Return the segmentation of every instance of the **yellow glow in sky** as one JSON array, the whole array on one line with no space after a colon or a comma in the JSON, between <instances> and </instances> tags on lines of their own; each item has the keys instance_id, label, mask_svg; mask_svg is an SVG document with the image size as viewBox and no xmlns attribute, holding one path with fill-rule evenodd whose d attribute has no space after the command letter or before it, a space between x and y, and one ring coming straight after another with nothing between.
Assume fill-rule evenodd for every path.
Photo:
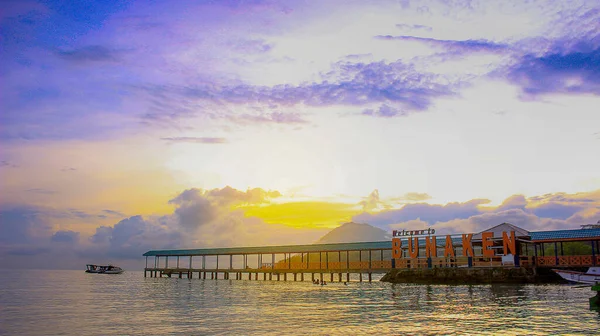
<instances>
[{"instance_id":1,"label":"yellow glow in sky","mask_svg":"<svg viewBox=\"0 0 600 336\"><path fill-rule=\"evenodd\" d=\"M351 221L351 217L361 212L355 204L334 203L320 202L289 202L291 203L273 204L262 206L254 206L244 207L246 216L254 216L263 219L266 223L275 224L282 224L294 227L303 227L324 228L322 227L334 228L338 226L342 223Z\"/></svg>"}]
</instances>

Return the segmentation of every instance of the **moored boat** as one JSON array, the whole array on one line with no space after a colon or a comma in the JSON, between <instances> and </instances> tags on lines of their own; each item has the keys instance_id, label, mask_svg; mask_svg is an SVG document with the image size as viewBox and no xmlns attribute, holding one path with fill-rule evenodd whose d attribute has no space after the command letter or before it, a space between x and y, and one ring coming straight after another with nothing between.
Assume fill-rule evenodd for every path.
<instances>
[{"instance_id":1,"label":"moored boat","mask_svg":"<svg viewBox=\"0 0 600 336\"><path fill-rule=\"evenodd\" d=\"M86 273L108 274L119 274L124 272L125 271L121 268L117 266L111 265L101 265L87 264L86 267Z\"/></svg>"},{"instance_id":2,"label":"moored boat","mask_svg":"<svg viewBox=\"0 0 600 336\"><path fill-rule=\"evenodd\" d=\"M582 272L569 270L559 269L553 269L553 271L566 280L570 282L580 283L587 284L591 284L600 283L600 267L590 267L586 272Z\"/></svg>"}]
</instances>

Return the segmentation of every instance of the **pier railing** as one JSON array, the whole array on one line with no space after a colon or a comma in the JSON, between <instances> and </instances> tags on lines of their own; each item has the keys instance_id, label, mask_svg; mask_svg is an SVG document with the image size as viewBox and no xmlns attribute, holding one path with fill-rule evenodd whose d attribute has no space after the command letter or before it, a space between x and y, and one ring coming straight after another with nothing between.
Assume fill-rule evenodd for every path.
<instances>
[{"instance_id":1,"label":"pier railing","mask_svg":"<svg viewBox=\"0 0 600 336\"><path fill-rule=\"evenodd\" d=\"M582 255L578 256L541 256L535 257L536 265L540 267L559 266L563 267L576 266L589 266L600 265L600 256L590 255Z\"/></svg>"}]
</instances>

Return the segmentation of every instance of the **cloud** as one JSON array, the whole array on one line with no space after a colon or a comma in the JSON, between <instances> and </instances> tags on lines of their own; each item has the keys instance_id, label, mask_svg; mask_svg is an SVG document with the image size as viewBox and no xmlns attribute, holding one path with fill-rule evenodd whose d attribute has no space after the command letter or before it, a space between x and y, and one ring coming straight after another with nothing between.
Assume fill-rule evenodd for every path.
<instances>
[{"instance_id":1,"label":"cloud","mask_svg":"<svg viewBox=\"0 0 600 336\"><path fill-rule=\"evenodd\" d=\"M479 206L489 203L489 200L479 199L475 199L470 201L462 203L458 202L449 203L445 205L427 204L428 203L405 204L401 209L386 210L373 214L366 212L353 217L353 221L367 223L384 228L388 225L418 219L432 224L439 221L445 221L457 218L466 218L480 213Z\"/></svg>"},{"instance_id":2,"label":"cloud","mask_svg":"<svg viewBox=\"0 0 600 336\"><path fill-rule=\"evenodd\" d=\"M306 122L299 114L283 112L262 113L254 115L240 113L226 108L235 105L260 109L276 107L287 108L299 105L314 107L337 106L367 106L375 104L382 104L378 111L364 113L364 115L383 116L403 115L426 110L435 98L450 96L454 95L454 83L449 82L446 78L429 73L417 71L414 67L401 61L391 62L382 61L369 63L341 61L334 64L330 70L321 74L322 80L302 83L298 85L283 84L271 86L260 86L241 83L236 84L213 82L209 82L186 86L168 85L138 85L132 88L154 99L149 111L141 117L149 123L169 123L182 118L188 118L198 113L197 105L207 107L199 110L211 119L225 119L237 122L301 124Z\"/></svg>"},{"instance_id":3,"label":"cloud","mask_svg":"<svg viewBox=\"0 0 600 336\"><path fill-rule=\"evenodd\" d=\"M508 50L508 45L495 42L483 39L473 40L445 40L430 38L410 36L403 36L379 35L374 37L379 40L400 41L407 41L420 42L430 46L443 48L450 52L458 53L475 52L498 52Z\"/></svg>"},{"instance_id":4,"label":"cloud","mask_svg":"<svg viewBox=\"0 0 600 336\"><path fill-rule=\"evenodd\" d=\"M227 139L223 138L213 137L164 137L166 138L161 138L161 140L166 141L173 143L187 143L208 144L219 144L228 143Z\"/></svg>"},{"instance_id":5,"label":"cloud","mask_svg":"<svg viewBox=\"0 0 600 336\"><path fill-rule=\"evenodd\" d=\"M418 30L427 31L429 32L433 30L432 27L424 25L418 24L396 24L396 27L402 30L409 31Z\"/></svg>"},{"instance_id":6,"label":"cloud","mask_svg":"<svg viewBox=\"0 0 600 336\"><path fill-rule=\"evenodd\" d=\"M451 233L468 232L477 232L483 229L505 222L520 226L528 230L550 230L564 228L571 228L597 221L600 216L600 191L593 191L573 194L561 193L549 194L527 198L522 195L514 195L509 197L496 207L488 206L489 201L477 199L462 203L451 203L444 205L439 205L423 203L404 205L401 209L386 210L375 213L363 213L353 217L353 220L365 222L383 228L408 228L412 226L425 227L431 226L439 231Z\"/></svg>"},{"instance_id":7,"label":"cloud","mask_svg":"<svg viewBox=\"0 0 600 336\"><path fill-rule=\"evenodd\" d=\"M105 209L106 210L102 210L102 212L113 216L118 216L123 217L126 215L121 212L115 210Z\"/></svg>"},{"instance_id":8,"label":"cloud","mask_svg":"<svg viewBox=\"0 0 600 336\"><path fill-rule=\"evenodd\" d=\"M3 167L10 168L15 168L19 167L19 166L11 162L6 160L2 160L1 162L0 160L0 168L5 168Z\"/></svg>"},{"instance_id":9,"label":"cloud","mask_svg":"<svg viewBox=\"0 0 600 336\"><path fill-rule=\"evenodd\" d=\"M542 55L529 54L521 57L517 63L508 68L506 75L511 82L521 87L524 94L533 97L540 95L556 93L577 94L600 94L600 42L597 46L585 45L578 45L571 48L562 48L558 45Z\"/></svg>"},{"instance_id":10,"label":"cloud","mask_svg":"<svg viewBox=\"0 0 600 336\"><path fill-rule=\"evenodd\" d=\"M400 109L398 109L391 107L386 104L382 104L377 110L369 109L365 109L362 113L362 115L377 117L388 118L400 116L407 116L408 114L407 112Z\"/></svg>"},{"instance_id":11,"label":"cloud","mask_svg":"<svg viewBox=\"0 0 600 336\"><path fill-rule=\"evenodd\" d=\"M118 59L118 52L104 46L98 45L93 45L65 51L57 51L56 55L62 59L71 62L81 64L85 63L108 62L116 62Z\"/></svg>"},{"instance_id":12,"label":"cloud","mask_svg":"<svg viewBox=\"0 0 600 336\"><path fill-rule=\"evenodd\" d=\"M5 245L34 244L51 235L52 227L45 213L44 209L32 206L6 206L0 209L0 244Z\"/></svg>"},{"instance_id":13,"label":"cloud","mask_svg":"<svg viewBox=\"0 0 600 336\"><path fill-rule=\"evenodd\" d=\"M237 40L232 40L228 42L228 46L234 50L246 54L267 53L274 47L273 44L268 43L263 39L239 39Z\"/></svg>"},{"instance_id":14,"label":"cloud","mask_svg":"<svg viewBox=\"0 0 600 336\"><path fill-rule=\"evenodd\" d=\"M79 239L79 232L77 232L69 230L64 230L62 231L58 231L53 234L51 238L51 241L57 243L68 243L72 244L77 242Z\"/></svg>"},{"instance_id":15,"label":"cloud","mask_svg":"<svg viewBox=\"0 0 600 336\"><path fill-rule=\"evenodd\" d=\"M369 196L365 198L360 202L359 203L362 207L365 212L367 211L371 211L377 208L380 203L381 203L378 190L376 188Z\"/></svg>"},{"instance_id":16,"label":"cloud","mask_svg":"<svg viewBox=\"0 0 600 336\"><path fill-rule=\"evenodd\" d=\"M307 237L317 238L321 231L317 230L313 232L274 224L267 224L259 218L245 216L244 211L231 207L240 204L260 204L280 195L278 191L267 191L257 188L241 191L228 187L220 189L205 190L193 188L184 191L170 201L175 207L173 214L157 217L133 216L122 220L112 227L102 226L97 228L95 234L88 240L93 244L85 249L84 254L105 253L114 258L131 259L139 259L142 254L148 250L154 249L216 247L268 244L273 244L283 241L291 241L310 242Z\"/></svg>"},{"instance_id":17,"label":"cloud","mask_svg":"<svg viewBox=\"0 0 600 336\"><path fill-rule=\"evenodd\" d=\"M306 119L302 118L302 116L296 113L272 112L274 113L247 114L236 115L232 115L229 120L242 124L305 124L309 123Z\"/></svg>"},{"instance_id":18,"label":"cloud","mask_svg":"<svg viewBox=\"0 0 600 336\"><path fill-rule=\"evenodd\" d=\"M412 201L424 201L432 198L429 194L425 193L411 192L407 193L402 197L403 200Z\"/></svg>"},{"instance_id":19,"label":"cloud","mask_svg":"<svg viewBox=\"0 0 600 336\"><path fill-rule=\"evenodd\" d=\"M56 194L56 191L44 189L42 188L33 188L31 189L27 189L26 192L31 193L41 194L45 195L49 195Z\"/></svg>"}]
</instances>

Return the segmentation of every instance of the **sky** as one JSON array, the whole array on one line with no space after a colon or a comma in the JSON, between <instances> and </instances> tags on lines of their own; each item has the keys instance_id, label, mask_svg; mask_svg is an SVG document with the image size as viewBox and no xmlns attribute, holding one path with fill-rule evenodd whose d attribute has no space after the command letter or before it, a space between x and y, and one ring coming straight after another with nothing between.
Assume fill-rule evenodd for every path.
<instances>
[{"instance_id":1,"label":"sky","mask_svg":"<svg viewBox=\"0 0 600 336\"><path fill-rule=\"evenodd\" d=\"M140 266L141 254L152 249L276 245L312 243L343 222L367 223L385 230L435 228L438 234L475 232L506 221L529 230L569 229L600 221L600 3L596 1L338 1L263 1L259 0L187 1L108 1L95 2L4 0L0 6L0 267L82 268L82 264L111 262Z\"/></svg>"}]
</instances>

